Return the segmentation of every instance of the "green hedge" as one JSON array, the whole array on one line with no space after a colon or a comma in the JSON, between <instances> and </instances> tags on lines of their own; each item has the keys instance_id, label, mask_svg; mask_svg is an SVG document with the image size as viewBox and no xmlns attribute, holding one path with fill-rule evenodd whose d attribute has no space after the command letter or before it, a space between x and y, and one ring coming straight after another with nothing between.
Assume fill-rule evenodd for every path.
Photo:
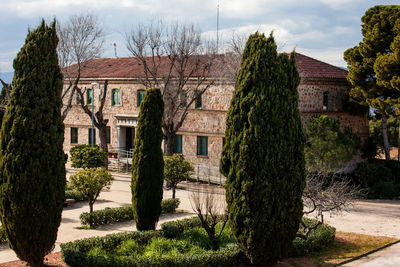
<instances>
[{"instance_id":1,"label":"green hedge","mask_svg":"<svg viewBox=\"0 0 400 267\"><path fill-rule=\"evenodd\" d=\"M91 220L93 226L103 225L113 223L126 221L134 219L132 210L132 206L126 206L124 207L112 208L108 209L98 210L91 213L84 212L80 216L80 220L82 225L90 225ZM168 213L175 212L176 208L180 205L180 199L168 199L162 201L161 205L163 214Z\"/></svg>"},{"instance_id":2,"label":"green hedge","mask_svg":"<svg viewBox=\"0 0 400 267\"><path fill-rule=\"evenodd\" d=\"M86 196L80 192L75 190L66 190L65 193L65 199L74 199L76 201L83 201L88 200L87 196Z\"/></svg>"},{"instance_id":3,"label":"green hedge","mask_svg":"<svg viewBox=\"0 0 400 267\"><path fill-rule=\"evenodd\" d=\"M102 237L89 238L72 242L61 244L61 248L63 260L71 267L78 266L117 266L177 266L231 266L237 263L237 256L241 250L236 245L232 244L216 251L207 251L203 253L189 254L173 256L163 256L159 257L153 256L148 257L142 256L121 256L99 255L87 255L88 252L94 248L96 248L107 251L112 251L124 241L129 240L136 240L140 245L144 245L154 238L158 238L163 236L163 231L148 231L144 232L133 232L113 234Z\"/></svg>"},{"instance_id":4,"label":"green hedge","mask_svg":"<svg viewBox=\"0 0 400 267\"><path fill-rule=\"evenodd\" d=\"M234 266L239 263L242 254L240 248L234 243L225 244L224 247L214 251L210 250L199 253L189 253L181 255L143 256L144 255L128 256L118 256L100 252L96 254L90 253L94 249L99 251L110 252L121 246L124 241L131 240L136 241L139 246L146 246L149 242L155 238L175 238L182 235L186 235L187 231L193 228L200 227L201 223L198 217L192 217L192 218L163 223L161 231L129 232L108 235L104 237L95 237L79 240L60 245L63 259L70 267L79 266L213 266ZM291 256L299 256L320 250L330 245L334 240L336 228L326 225L320 225L315 231L310 234L307 240L296 238L293 242L293 247L291 252ZM306 224L316 224L315 220L304 218ZM218 220L222 220L221 216Z\"/></svg>"},{"instance_id":5,"label":"green hedge","mask_svg":"<svg viewBox=\"0 0 400 267\"><path fill-rule=\"evenodd\" d=\"M4 229L3 228L1 224L0 227L0 244L2 243L6 243L7 241L7 240Z\"/></svg>"}]
</instances>

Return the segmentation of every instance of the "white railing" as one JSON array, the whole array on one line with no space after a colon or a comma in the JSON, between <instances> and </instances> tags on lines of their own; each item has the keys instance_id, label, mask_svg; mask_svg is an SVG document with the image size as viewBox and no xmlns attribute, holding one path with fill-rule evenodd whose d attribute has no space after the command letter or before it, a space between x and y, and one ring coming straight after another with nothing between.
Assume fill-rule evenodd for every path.
<instances>
[{"instance_id":1,"label":"white railing","mask_svg":"<svg viewBox=\"0 0 400 267\"><path fill-rule=\"evenodd\" d=\"M226 178L220 173L219 168L220 167L213 166L197 165L193 165L194 169L194 170L191 176L190 175L191 180L194 180L198 182L205 182L209 184L216 184L221 186L225 186Z\"/></svg>"}]
</instances>

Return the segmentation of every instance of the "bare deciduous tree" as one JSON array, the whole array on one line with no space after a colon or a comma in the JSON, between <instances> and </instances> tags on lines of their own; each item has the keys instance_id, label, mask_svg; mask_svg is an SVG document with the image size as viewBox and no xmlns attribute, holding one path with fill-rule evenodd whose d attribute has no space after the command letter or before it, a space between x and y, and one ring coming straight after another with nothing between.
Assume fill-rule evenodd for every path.
<instances>
[{"instance_id":1,"label":"bare deciduous tree","mask_svg":"<svg viewBox=\"0 0 400 267\"><path fill-rule=\"evenodd\" d=\"M214 246L215 246L223 231L226 225L228 218L226 208L226 202L224 197L222 194L218 194L214 188L207 187L207 189L203 188L202 190L196 190L190 193L189 198L192 208L199 218L203 227ZM221 221L221 217L223 224L219 232L220 233L216 234L216 227L217 223Z\"/></svg>"},{"instance_id":2,"label":"bare deciduous tree","mask_svg":"<svg viewBox=\"0 0 400 267\"><path fill-rule=\"evenodd\" d=\"M316 229L319 225L324 223L324 213L337 214L347 210L351 207L356 199L365 196L365 190L352 185L350 180L346 176L339 174L330 174L319 172L317 173L307 173L306 186L303 193L303 203L304 205L303 216L308 216L313 215L317 221L316 225L308 226L303 222L301 224L305 232L297 234L297 236L306 239L311 232Z\"/></svg>"},{"instance_id":3,"label":"bare deciduous tree","mask_svg":"<svg viewBox=\"0 0 400 267\"><path fill-rule=\"evenodd\" d=\"M77 90L81 90L78 85L80 81L81 74L85 67L87 62L93 59L98 58L102 55L105 38L105 33L100 23L96 17L91 14L73 15L65 24L57 23L57 33L59 40L57 50L59 58L59 63L63 71L64 81L67 81L67 85L63 87L62 97L64 104L62 112L62 119L64 120L72 106L72 102Z\"/></svg>"},{"instance_id":4,"label":"bare deciduous tree","mask_svg":"<svg viewBox=\"0 0 400 267\"><path fill-rule=\"evenodd\" d=\"M182 125L188 113L190 106L209 88L214 84L215 73L211 73L216 62L216 50L214 45L210 42L204 42L201 38L200 32L192 25L183 25L176 23L170 26L164 26L162 22L158 22L146 26L140 25L135 29L125 34L126 46L133 56L143 68L144 78L139 80L146 88L157 87L161 89L163 95L164 105L164 112L162 126L164 135L165 153L172 156L176 133Z\"/></svg>"},{"instance_id":5,"label":"bare deciduous tree","mask_svg":"<svg viewBox=\"0 0 400 267\"><path fill-rule=\"evenodd\" d=\"M99 83L99 98L100 100L96 111L94 112L93 121L94 126L99 129L100 145L101 149L105 152L108 153L107 138L107 126L109 119L104 118L103 110L105 103L108 87L108 80L105 80L103 87ZM81 106L85 113L92 119L92 112L90 106L84 100L84 94L86 93L86 89L82 89L77 87L76 91L79 96ZM92 88L93 91L96 88ZM94 99L91 100L94 101Z\"/></svg>"}]
</instances>

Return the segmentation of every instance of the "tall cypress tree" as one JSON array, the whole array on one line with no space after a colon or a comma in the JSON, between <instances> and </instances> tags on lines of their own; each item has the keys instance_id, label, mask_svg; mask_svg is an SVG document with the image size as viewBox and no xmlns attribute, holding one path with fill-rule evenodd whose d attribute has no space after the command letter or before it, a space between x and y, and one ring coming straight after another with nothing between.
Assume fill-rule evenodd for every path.
<instances>
[{"instance_id":1,"label":"tall cypress tree","mask_svg":"<svg viewBox=\"0 0 400 267\"><path fill-rule=\"evenodd\" d=\"M137 132L135 140L135 147L133 156L131 189L132 191L132 205L134 216L138 230L154 230L158 221L161 211L161 204L163 192L162 188L164 176L164 167L163 154L161 148L161 143L163 136L161 125L163 114L164 105L160 89L155 88L147 90L143 101L140 106L140 111Z\"/></svg>"},{"instance_id":2,"label":"tall cypress tree","mask_svg":"<svg viewBox=\"0 0 400 267\"><path fill-rule=\"evenodd\" d=\"M11 247L20 259L27 261L32 266L37 266L43 263L44 256L53 249L61 219L65 186L65 155L63 151L64 129L60 112L62 105L61 97L62 83L62 76L58 63L56 49L58 41L55 22L48 26L43 20L40 26L34 31L29 31L24 45L13 62L14 72L13 86L1 129L0 152L0 208L1 220Z\"/></svg>"},{"instance_id":3,"label":"tall cypress tree","mask_svg":"<svg viewBox=\"0 0 400 267\"><path fill-rule=\"evenodd\" d=\"M260 264L273 263L285 255L297 232L302 215L303 204L301 198L305 184L304 167L304 138L298 106L298 96L297 89L300 79L294 62L294 53L289 57L285 54L278 55L276 45L272 34L267 40L264 34L255 33L249 37L244 50L237 80L237 87L227 115L225 135L226 139L221 158L221 172L227 177L226 190L226 195L229 217L233 232L240 246L252 263Z\"/></svg>"}]
</instances>

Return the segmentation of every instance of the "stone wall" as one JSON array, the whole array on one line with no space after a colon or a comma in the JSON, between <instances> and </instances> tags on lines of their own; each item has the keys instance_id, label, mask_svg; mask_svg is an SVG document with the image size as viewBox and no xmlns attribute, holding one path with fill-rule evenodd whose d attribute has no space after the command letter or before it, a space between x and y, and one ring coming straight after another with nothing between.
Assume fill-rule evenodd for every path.
<instances>
[{"instance_id":1,"label":"stone wall","mask_svg":"<svg viewBox=\"0 0 400 267\"><path fill-rule=\"evenodd\" d=\"M183 125L178 132L182 137L182 154L193 163L210 166L218 166L225 132L225 118L234 90L233 85L217 84L210 87L202 96L202 105L201 109L195 109L193 102ZM342 103L344 92L349 89L349 83L343 81L302 81L298 88L299 94L299 107L304 127L313 117L325 114L339 120L342 127L349 125L365 141L368 135L368 124L367 113L364 117L350 115L343 112ZM106 103L103 113L105 118L109 118L109 125L111 129L111 142L108 150L116 149L118 145L117 114L124 114L137 117L139 110L137 106L137 90L145 88L134 80L116 80L109 81ZM91 126L91 118L83 112L82 108L75 102L65 121L65 135L64 148L67 152L74 144L70 144L70 127L78 127L78 143L88 143L88 130ZM197 136L208 136L208 156L197 156ZM111 106L111 90L115 88L120 90L121 102L119 106ZM329 111L323 111L323 92L329 92ZM98 86L95 90L95 112L99 101L99 91ZM81 87L91 87L91 80L81 83ZM98 130L96 128L96 143L99 144ZM104 83L104 81L95 81L97 82Z\"/></svg>"}]
</instances>

